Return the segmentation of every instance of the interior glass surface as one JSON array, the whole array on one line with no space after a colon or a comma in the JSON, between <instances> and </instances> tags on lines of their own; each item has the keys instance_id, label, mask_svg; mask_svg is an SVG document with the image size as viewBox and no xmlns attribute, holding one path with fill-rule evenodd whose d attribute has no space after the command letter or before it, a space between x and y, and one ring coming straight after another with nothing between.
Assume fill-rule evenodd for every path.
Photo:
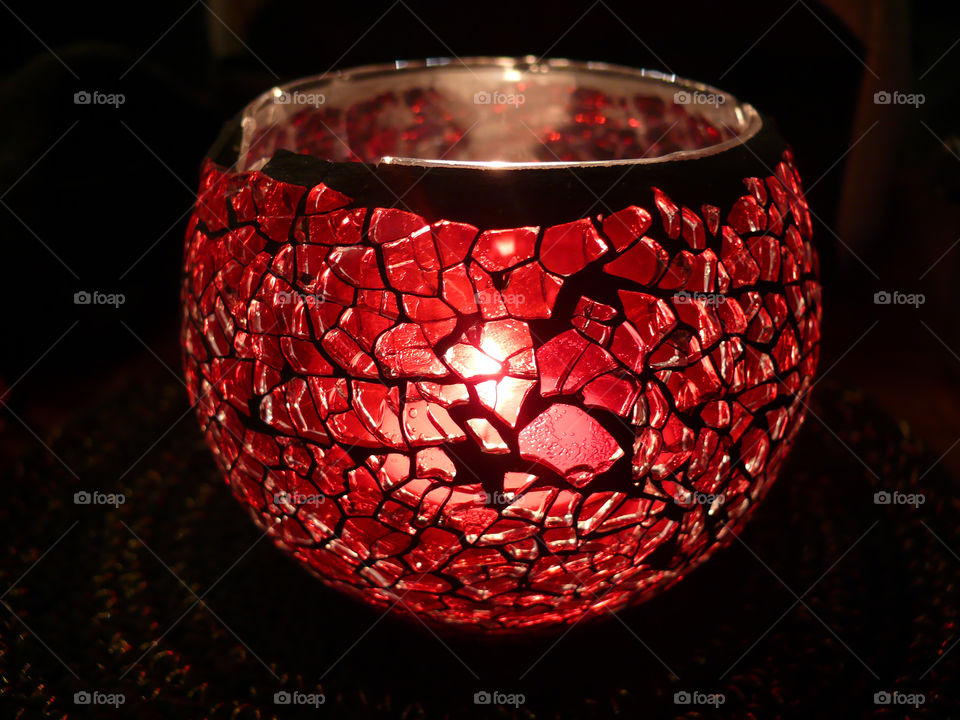
<instances>
[{"instance_id":1,"label":"interior glass surface","mask_svg":"<svg viewBox=\"0 0 960 720\"><path fill-rule=\"evenodd\" d=\"M668 157L717 152L753 135L761 123L755 109L718 90L654 72L583 63L501 59L474 59L461 61L438 60L365 68L302 80L272 89L250 104L244 112L239 170L259 169L280 148L333 161L390 162L429 165L448 164L477 166L555 163L569 164L655 161Z\"/></svg>"}]
</instances>

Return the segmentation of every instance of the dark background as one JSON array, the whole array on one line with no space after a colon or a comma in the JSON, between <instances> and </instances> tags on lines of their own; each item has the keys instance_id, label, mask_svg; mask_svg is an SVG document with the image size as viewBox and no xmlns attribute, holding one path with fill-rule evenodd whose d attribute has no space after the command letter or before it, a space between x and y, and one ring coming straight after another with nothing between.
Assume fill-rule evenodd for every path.
<instances>
[{"instance_id":1,"label":"dark background","mask_svg":"<svg viewBox=\"0 0 960 720\"><path fill-rule=\"evenodd\" d=\"M667 71L722 87L774 117L795 151L813 213L823 275L825 312L821 367L832 388L859 387L892 417L907 421L952 474L960 473L960 451L952 451L960 433L960 325L955 312L960 233L960 12L936 2L805 2L455 3L179 2L49 6L42 3L0 3L0 236L3 240L3 331L0 349L0 453L13 461L118 387L165 364L179 373L178 292L183 234L201 159L224 121L273 84L338 68L425 56L532 55L594 60ZM72 296L80 290L124 293L127 302L119 309L75 306ZM872 296L880 290L925 294L921 308L876 306ZM926 101L917 108L875 105L874 91L922 92ZM75 105L73 95L82 90L124 94L121 108ZM132 463L142 448L119 448Z\"/></svg>"},{"instance_id":2,"label":"dark background","mask_svg":"<svg viewBox=\"0 0 960 720\"><path fill-rule=\"evenodd\" d=\"M177 368L177 285L184 227L200 160L223 122L257 94L276 83L334 68L418 57L528 54L598 60L676 72L729 90L775 118L796 153L809 193L825 281L824 370L844 354L875 320L880 321L830 373L865 386L889 411L914 423L940 454L950 448L960 424L958 381L960 337L951 282L960 267L960 253L946 252L960 236L960 92L958 88L960 14L934 2L834 2L832 9L815 2L686 2L681 12L671 3L473 3L451 4L271 2L104 4L18 4L0 8L0 102L0 233L5 243L5 326L0 376L13 390L3 398L34 429L95 394L98 385L147 355L144 344ZM117 311L73 306L73 293L84 289L125 293L127 304ZM871 303L875 290L896 290L926 293L923 308L877 308ZM872 104L877 88L924 93L926 102L917 109ZM78 90L124 93L127 102L119 108L73 105ZM80 321L32 371L20 378L75 321ZM960 470L960 453L944 459Z\"/></svg>"}]
</instances>

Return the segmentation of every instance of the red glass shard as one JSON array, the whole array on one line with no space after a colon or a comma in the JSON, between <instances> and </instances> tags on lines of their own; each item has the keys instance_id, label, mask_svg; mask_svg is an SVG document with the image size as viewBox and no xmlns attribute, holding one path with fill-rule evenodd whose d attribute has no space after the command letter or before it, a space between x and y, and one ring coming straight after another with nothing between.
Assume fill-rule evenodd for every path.
<instances>
[{"instance_id":1,"label":"red glass shard","mask_svg":"<svg viewBox=\"0 0 960 720\"><path fill-rule=\"evenodd\" d=\"M725 225L722 229L723 242L721 252L721 260L729 274L734 288L753 285L759 280L760 269L741 239L730 226Z\"/></svg>"},{"instance_id":2,"label":"red glass shard","mask_svg":"<svg viewBox=\"0 0 960 720\"><path fill-rule=\"evenodd\" d=\"M609 274L629 279L643 285L649 285L655 283L662 275L666 269L669 257L665 250L656 242L650 238L644 237L618 258L604 266L604 270Z\"/></svg>"},{"instance_id":3,"label":"red glass shard","mask_svg":"<svg viewBox=\"0 0 960 720\"><path fill-rule=\"evenodd\" d=\"M369 237L374 243L382 244L398 240L423 229L427 225L421 216L397 209L376 208L371 214L369 232Z\"/></svg>"},{"instance_id":4,"label":"red glass shard","mask_svg":"<svg viewBox=\"0 0 960 720\"><path fill-rule=\"evenodd\" d=\"M677 328L649 355L648 362L650 366L657 369L683 367L695 362L701 358L701 347L696 335L683 328Z\"/></svg>"},{"instance_id":5,"label":"red glass shard","mask_svg":"<svg viewBox=\"0 0 960 720\"><path fill-rule=\"evenodd\" d=\"M632 372L639 374L643 372L645 361L650 349L643 337L631 323L627 322L621 324L614 330L613 339L610 346L610 352Z\"/></svg>"},{"instance_id":6,"label":"red glass shard","mask_svg":"<svg viewBox=\"0 0 960 720\"><path fill-rule=\"evenodd\" d=\"M422 328L424 334L431 344L434 345L453 331L456 326L456 314L452 308L438 298L426 298L413 295L403 295L403 307L409 317Z\"/></svg>"},{"instance_id":7,"label":"red glass shard","mask_svg":"<svg viewBox=\"0 0 960 720\"><path fill-rule=\"evenodd\" d=\"M468 276L466 267L461 263L447 269L443 271L443 298L454 310L463 315L476 314L479 310L476 300L476 292Z\"/></svg>"},{"instance_id":8,"label":"red glass shard","mask_svg":"<svg viewBox=\"0 0 960 720\"><path fill-rule=\"evenodd\" d=\"M540 261L549 272L564 276L569 276L581 270L588 264L594 261L604 254L608 248L597 232L591 220L583 219L572 222L547 228L544 232L540 252Z\"/></svg>"},{"instance_id":9,"label":"red glass shard","mask_svg":"<svg viewBox=\"0 0 960 720\"><path fill-rule=\"evenodd\" d=\"M614 357L600 346L594 343L589 343L578 358L564 381L562 391L565 395L577 392L586 383L599 375L617 367L617 363Z\"/></svg>"},{"instance_id":10,"label":"red glass shard","mask_svg":"<svg viewBox=\"0 0 960 720\"><path fill-rule=\"evenodd\" d=\"M466 435L452 419L444 408L437 404L424 400L412 383L408 383L403 406L402 421L403 433L409 443L414 446L436 445L445 442L454 442L466 439Z\"/></svg>"},{"instance_id":11,"label":"red glass shard","mask_svg":"<svg viewBox=\"0 0 960 720\"><path fill-rule=\"evenodd\" d=\"M308 382L316 407L320 410L321 417L326 418L328 414L344 411L349 406L348 395L348 384L346 378L309 377Z\"/></svg>"},{"instance_id":12,"label":"red glass shard","mask_svg":"<svg viewBox=\"0 0 960 720\"><path fill-rule=\"evenodd\" d=\"M281 340L281 347L286 358L295 372L308 375L328 375L333 373L333 368L319 352L312 343L284 336Z\"/></svg>"},{"instance_id":13,"label":"red glass shard","mask_svg":"<svg viewBox=\"0 0 960 720\"><path fill-rule=\"evenodd\" d=\"M471 246L479 231L475 226L465 223L442 220L432 224L432 228L443 267L447 268L463 261L469 253Z\"/></svg>"},{"instance_id":14,"label":"red glass shard","mask_svg":"<svg viewBox=\"0 0 960 720\"><path fill-rule=\"evenodd\" d=\"M350 307L341 314L337 324L344 330L362 347L365 352L372 353L377 339L385 331L394 326L394 321L377 313L354 307Z\"/></svg>"},{"instance_id":15,"label":"red glass shard","mask_svg":"<svg viewBox=\"0 0 960 720\"><path fill-rule=\"evenodd\" d=\"M322 344L327 353L333 358L338 365L346 370L352 375L360 377L378 377L379 373L373 358L363 351L356 342L340 329L333 329L324 335Z\"/></svg>"},{"instance_id":16,"label":"red glass shard","mask_svg":"<svg viewBox=\"0 0 960 720\"><path fill-rule=\"evenodd\" d=\"M706 248L706 237L704 223L693 211L686 207L681 208L681 215L682 227L681 232L684 239L692 249L702 250Z\"/></svg>"},{"instance_id":17,"label":"red glass shard","mask_svg":"<svg viewBox=\"0 0 960 720\"><path fill-rule=\"evenodd\" d=\"M679 209L667 195L657 188L653 188L654 194L654 202L660 214L664 230L668 237L672 239L676 239L680 236L681 228L681 214Z\"/></svg>"},{"instance_id":18,"label":"red glass shard","mask_svg":"<svg viewBox=\"0 0 960 720\"><path fill-rule=\"evenodd\" d=\"M634 205L614 213L603 220L603 232L611 241L616 251L621 252L637 239L643 236L650 227L652 219L648 211Z\"/></svg>"},{"instance_id":19,"label":"red glass shard","mask_svg":"<svg viewBox=\"0 0 960 720\"><path fill-rule=\"evenodd\" d=\"M325 214L305 216L295 225L295 236L297 241L301 243L306 242L327 245L346 245L359 243L366 210L360 208L353 210L339 210Z\"/></svg>"},{"instance_id":20,"label":"red glass shard","mask_svg":"<svg viewBox=\"0 0 960 720\"><path fill-rule=\"evenodd\" d=\"M419 382L415 385L422 395L446 408L467 403L470 398L467 386L461 383L446 384L442 385L431 382Z\"/></svg>"},{"instance_id":21,"label":"red glass shard","mask_svg":"<svg viewBox=\"0 0 960 720\"><path fill-rule=\"evenodd\" d=\"M517 518L540 524L549 508L558 494L558 490L554 488L532 491L521 494L516 500L503 510L504 517Z\"/></svg>"},{"instance_id":22,"label":"red glass shard","mask_svg":"<svg viewBox=\"0 0 960 720\"><path fill-rule=\"evenodd\" d=\"M625 375L621 376L613 373L607 373L592 380L583 387L582 394L584 405L603 408L623 417L627 417L635 402L639 392L639 388L636 382L632 377Z\"/></svg>"},{"instance_id":23,"label":"red glass shard","mask_svg":"<svg viewBox=\"0 0 960 720\"><path fill-rule=\"evenodd\" d=\"M400 484L410 477L411 460L407 455L399 453L389 453L381 456L371 455L366 462L376 476L381 487L386 491Z\"/></svg>"},{"instance_id":24,"label":"red glass shard","mask_svg":"<svg viewBox=\"0 0 960 720\"><path fill-rule=\"evenodd\" d=\"M676 317L664 300L648 294L623 290L618 290L627 317L642 339L646 347L651 348L657 345L671 331L676 327Z\"/></svg>"},{"instance_id":25,"label":"red glass shard","mask_svg":"<svg viewBox=\"0 0 960 720\"><path fill-rule=\"evenodd\" d=\"M480 445L484 452L495 454L503 454L509 452L509 448L495 428L486 419L480 418L471 418L466 421L467 428L474 440Z\"/></svg>"},{"instance_id":26,"label":"red glass shard","mask_svg":"<svg viewBox=\"0 0 960 720\"><path fill-rule=\"evenodd\" d=\"M544 397L560 393L569 371L588 345L588 340L574 330L569 330L553 338L536 349L537 365L539 369L540 381L540 392Z\"/></svg>"},{"instance_id":27,"label":"red glass shard","mask_svg":"<svg viewBox=\"0 0 960 720\"><path fill-rule=\"evenodd\" d=\"M474 287L474 296L483 318L488 320L504 317L508 314L503 300L490 275L483 270L480 266L474 263L469 266L468 273Z\"/></svg>"},{"instance_id":28,"label":"red glass shard","mask_svg":"<svg viewBox=\"0 0 960 720\"><path fill-rule=\"evenodd\" d=\"M612 335L612 329L608 326L602 324L595 321L578 316L574 316L571 321L574 327L582 333L588 339L602 346L607 346Z\"/></svg>"},{"instance_id":29,"label":"red glass shard","mask_svg":"<svg viewBox=\"0 0 960 720\"><path fill-rule=\"evenodd\" d=\"M508 269L534 257L538 227L522 227L498 230L488 230L481 233L473 248L472 255L488 272L496 272Z\"/></svg>"},{"instance_id":30,"label":"red glass shard","mask_svg":"<svg viewBox=\"0 0 960 720\"><path fill-rule=\"evenodd\" d=\"M354 287L361 288L379 289L385 287L380 275L375 252L373 248L354 245L352 246L338 246L331 249L326 259L332 269L340 278Z\"/></svg>"},{"instance_id":31,"label":"red glass shard","mask_svg":"<svg viewBox=\"0 0 960 720\"><path fill-rule=\"evenodd\" d=\"M740 197L733 205L727 217L727 223L740 235L759 232L766 228L766 214L752 195Z\"/></svg>"},{"instance_id":32,"label":"red glass shard","mask_svg":"<svg viewBox=\"0 0 960 720\"><path fill-rule=\"evenodd\" d=\"M533 349L533 343L528 324L519 320L507 319L483 323L480 330L479 345L480 349L489 356L500 362L505 362L509 359Z\"/></svg>"},{"instance_id":33,"label":"red glass shard","mask_svg":"<svg viewBox=\"0 0 960 720\"><path fill-rule=\"evenodd\" d=\"M562 476L575 487L583 487L591 482L595 476L606 471L623 455L623 451L609 433L593 418L577 407L556 402L521 430L518 437L521 457L544 465Z\"/></svg>"},{"instance_id":34,"label":"red glass shard","mask_svg":"<svg viewBox=\"0 0 960 720\"><path fill-rule=\"evenodd\" d=\"M307 194L305 210L307 214L325 213L341 208L350 203L350 198L322 183L320 183L312 188Z\"/></svg>"},{"instance_id":35,"label":"red glass shard","mask_svg":"<svg viewBox=\"0 0 960 720\"><path fill-rule=\"evenodd\" d=\"M503 301L509 314L514 317L524 319L550 318L558 295L563 283L562 279L545 271L539 263L531 262L511 270L507 275L506 283L501 293Z\"/></svg>"},{"instance_id":36,"label":"red glass shard","mask_svg":"<svg viewBox=\"0 0 960 720\"><path fill-rule=\"evenodd\" d=\"M443 358L447 365L461 378L467 380L481 376L495 375L500 373L502 369L502 364L484 353L477 347L464 343L457 343L449 348L444 354Z\"/></svg>"},{"instance_id":37,"label":"red glass shard","mask_svg":"<svg viewBox=\"0 0 960 720\"><path fill-rule=\"evenodd\" d=\"M675 297L672 304L679 320L696 331L700 340L701 347L706 349L712 346L722 337L723 331L720 320L715 310L716 302L716 297L705 299L695 298L688 296Z\"/></svg>"},{"instance_id":38,"label":"red glass shard","mask_svg":"<svg viewBox=\"0 0 960 720\"><path fill-rule=\"evenodd\" d=\"M704 204L701 208L702 215L705 218L707 227L711 235L715 236L718 234L720 225L720 209L714 205Z\"/></svg>"},{"instance_id":39,"label":"red glass shard","mask_svg":"<svg viewBox=\"0 0 960 720\"><path fill-rule=\"evenodd\" d=\"M511 426L515 426L522 404L537 381L510 377L506 377L499 380L491 380L480 383L476 386L479 400L482 405L493 412L504 422Z\"/></svg>"},{"instance_id":40,"label":"red glass shard","mask_svg":"<svg viewBox=\"0 0 960 720\"><path fill-rule=\"evenodd\" d=\"M456 477L456 467L446 452L440 448L433 447L416 452L416 477L435 478L451 483Z\"/></svg>"},{"instance_id":41,"label":"red glass shard","mask_svg":"<svg viewBox=\"0 0 960 720\"><path fill-rule=\"evenodd\" d=\"M381 447L381 440L371 433L352 409L341 413L330 415L326 422L331 434L336 441L349 446Z\"/></svg>"},{"instance_id":42,"label":"red glass shard","mask_svg":"<svg viewBox=\"0 0 960 720\"><path fill-rule=\"evenodd\" d=\"M419 295L435 295L439 287L439 271L440 265L429 227L425 227L411 235L391 242L384 243L382 247L387 280L394 289Z\"/></svg>"},{"instance_id":43,"label":"red glass shard","mask_svg":"<svg viewBox=\"0 0 960 720\"><path fill-rule=\"evenodd\" d=\"M399 390L395 387L389 388L378 383L354 381L351 384L354 410L367 429L381 440L386 447L402 449L407 447L401 433L399 417L400 407Z\"/></svg>"},{"instance_id":44,"label":"red glass shard","mask_svg":"<svg viewBox=\"0 0 960 720\"><path fill-rule=\"evenodd\" d=\"M505 493L511 498L518 496L522 493L535 482L539 478L531 473L510 471L504 474L503 488Z\"/></svg>"}]
</instances>

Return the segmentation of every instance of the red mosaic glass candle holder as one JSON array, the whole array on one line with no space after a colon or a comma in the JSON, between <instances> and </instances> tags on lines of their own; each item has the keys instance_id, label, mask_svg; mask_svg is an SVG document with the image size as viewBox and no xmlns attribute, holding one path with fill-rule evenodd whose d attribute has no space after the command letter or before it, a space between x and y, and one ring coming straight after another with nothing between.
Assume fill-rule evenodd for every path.
<instances>
[{"instance_id":1,"label":"red mosaic glass candle holder","mask_svg":"<svg viewBox=\"0 0 960 720\"><path fill-rule=\"evenodd\" d=\"M234 494L279 545L327 584L382 608L415 615L431 624L502 633L569 623L638 603L667 588L731 539L778 474L799 426L818 355L821 297L810 217L790 150L757 110L716 89L653 72L564 61L470 59L361 68L291 83L257 98L225 129L202 169L198 199L186 236L182 334L187 381L206 439Z\"/></svg>"}]
</instances>

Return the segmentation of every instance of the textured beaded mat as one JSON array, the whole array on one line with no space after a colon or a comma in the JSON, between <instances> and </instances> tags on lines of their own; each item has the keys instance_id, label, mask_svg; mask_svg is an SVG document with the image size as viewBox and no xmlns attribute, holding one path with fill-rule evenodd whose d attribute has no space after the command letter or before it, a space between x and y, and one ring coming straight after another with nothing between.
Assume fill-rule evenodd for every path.
<instances>
[{"instance_id":1,"label":"textured beaded mat","mask_svg":"<svg viewBox=\"0 0 960 720\"><path fill-rule=\"evenodd\" d=\"M229 494L201 437L182 387L160 374L131 379L126 389L75 415L48 444L79 477L79 481L43 448L9 460L3 473L6 490L0 516L9 538L0 570L4 609L0 620L0 717L74 717L135 718L710 717L786 718L947 717L956 712L960 656L957 627L960 509L952 481L908 432L856 395L820 385L798 443L767 499L736 541L668 592L620 615L525 639L437 636L413 620L398 620L327 589L264 538ZM74 493L124 494L123 505L75 504Z\"/></svg>"}]
</instances>

